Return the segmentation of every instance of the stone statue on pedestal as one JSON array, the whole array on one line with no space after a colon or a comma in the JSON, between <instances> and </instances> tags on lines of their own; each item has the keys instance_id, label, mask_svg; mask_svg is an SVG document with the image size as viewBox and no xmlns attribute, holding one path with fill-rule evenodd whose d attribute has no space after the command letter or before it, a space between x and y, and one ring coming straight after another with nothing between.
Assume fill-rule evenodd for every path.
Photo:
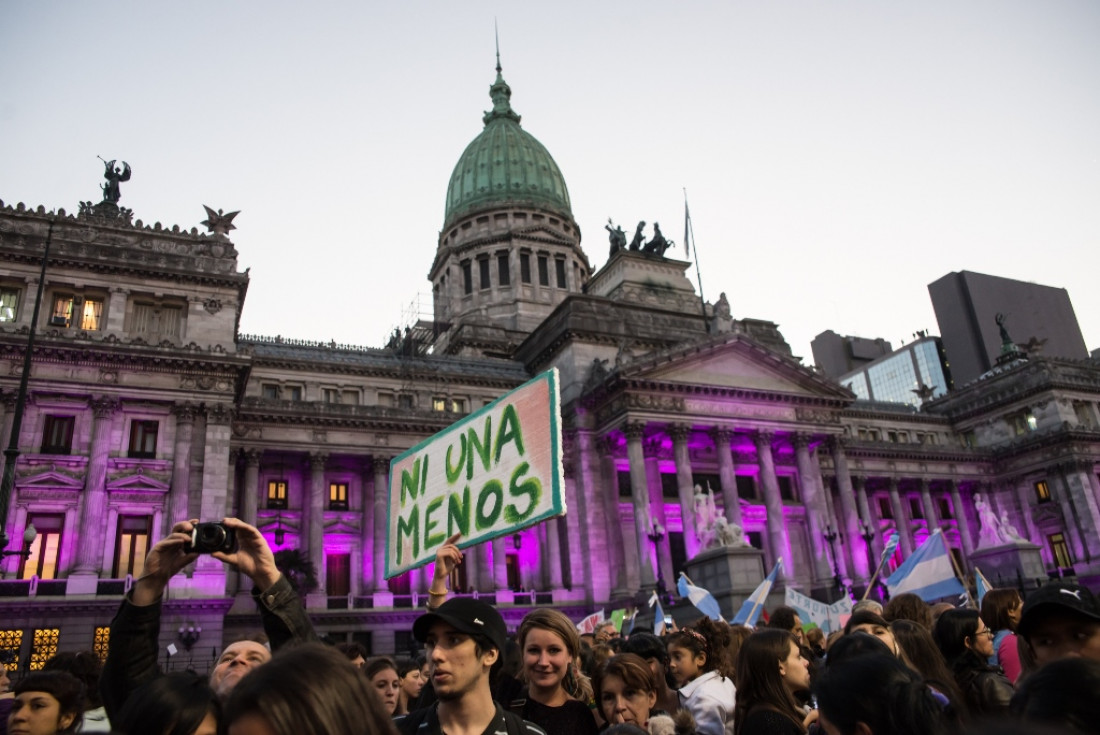
<instances>
[{"instance_id":1,"label":"stone statue on pedestal","mask_svg":"<svg viewBox=\"0 0 1100 735\"><path fill-rule=\"evenodd\" d=\"M750 545L744 539L743 529L738 525L729 523L725 517L718 512L713 491L708 482L706 494L700 485L695 485L694 500L694 514L697 537L703 550L721 547L746 547Z\"/></svg>"},{"instance_id":2,"label":"stone statue on pedestal","mask_svg":"<svg viewBox=\"0 0 1100 735\"><path fill-rule=\"evenodd\" d=\"M1000 521L995 512L981 493L974 493L974 505L979 514L980 532L977 548L999 546L1009 542L1005 537L1002 530Z\"/></svg>"}]
</instances>

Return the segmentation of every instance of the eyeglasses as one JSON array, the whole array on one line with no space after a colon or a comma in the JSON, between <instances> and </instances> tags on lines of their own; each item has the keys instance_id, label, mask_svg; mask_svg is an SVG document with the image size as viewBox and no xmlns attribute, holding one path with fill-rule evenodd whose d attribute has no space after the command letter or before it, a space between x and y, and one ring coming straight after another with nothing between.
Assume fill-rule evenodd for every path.
<instances>
[{"instance_id":1,"label":"eyeglasses","mask_svg":"<svg viewBox=\"0 0 1100 735\"><path fill-rule=\"evenodd\" d=\"M988 628L984 630L978 632L974 635L978 636L987 636L991 638L996 634L990 629Z\"/></svg>"}]
</instances>

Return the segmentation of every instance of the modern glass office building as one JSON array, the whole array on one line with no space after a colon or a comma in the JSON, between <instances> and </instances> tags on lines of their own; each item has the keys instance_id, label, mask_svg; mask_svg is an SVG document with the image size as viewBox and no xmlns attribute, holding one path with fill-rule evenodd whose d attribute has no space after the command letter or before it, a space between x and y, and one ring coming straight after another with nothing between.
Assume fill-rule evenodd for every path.
<instances>
[{"instance_id":1,"label":"modern glass office building","mask_svg":"<svg viewBox=\"0 0 1100 735\"><path fill-rule=\"evenodd\" d=\"M839 378L839 382L850 389L861 399L888 402L903 403L918 406L925 400L944 396L952 385L949 367L945 359L941 341L938 337L923 337Z\"/></svg>"}]
</instances>

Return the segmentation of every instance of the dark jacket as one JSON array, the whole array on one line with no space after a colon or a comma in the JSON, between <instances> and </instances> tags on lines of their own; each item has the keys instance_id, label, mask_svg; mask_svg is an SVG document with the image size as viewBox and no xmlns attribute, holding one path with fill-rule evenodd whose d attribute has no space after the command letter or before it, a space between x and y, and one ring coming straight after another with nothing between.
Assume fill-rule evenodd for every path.
<instances>
[{"instance_id":1,"label":"dark jacket","mask_svg":"<svg viewBox=\"0 0 1100 735\"><path fill-rule=\"evenodd\" d=\"M964 665L955 667L956 680L971 715L975 717L995 715L1007 713L1009 705L1014 689L999 667L989 666L976 656L968 658Z\"/></svg>"},{"instance_id":2,"label":"dark jacket","mask_svg":"<svg viewBox=\"0 0 1100 735\"><path fill-rule=\"evenodd\" d=\"M108 653L100 681L100 692L109 718L114 719L130 694L137 688L161 675L158 663L159 645L158 641L162 606L161 600L149 606L134 606L128 594L111 623ZM251 594L257 602L264 630L268 637L273 651L291 641L314 641L318 640L299 598L282 575L269 589L261 591L254 587Z\"/></svg>"}]
</instances>

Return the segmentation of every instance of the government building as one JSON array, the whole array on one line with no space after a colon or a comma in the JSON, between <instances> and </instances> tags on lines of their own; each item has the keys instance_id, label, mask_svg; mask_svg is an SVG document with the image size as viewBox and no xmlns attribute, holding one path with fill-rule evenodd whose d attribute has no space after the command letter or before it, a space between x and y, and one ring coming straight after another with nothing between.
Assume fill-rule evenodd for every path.
<instances>
[{"instance_id":1,"label":"government building","mask_svg":"<svg viewBox=\"0 0 1100 735\"><path fill-rule=\"evenodd\" d=\"M660 235L617 241L605 266L593 272L574 219L565 178L548 151L522 127L499 67L483 129L459 157L446 190L446 211L433 261L426 264L435 313L371 348L239 333L250 276L240 270L227 219L211 214L206 231L145 223L116 202L81 203L77 214L0 201L0 446L9 447L38 288L42 293L5 530L15 551L30 524L38 532L26 556L6 555L0 562L0 646L20 669L36 668L56 650L106 649L109 623L149 549L179 519L237 516L261 528L272 547L316 568L316 586L305 598L317 630L333 641L360 640L376 653L406 652L430 581L430 567L383 579L389 462L401 453L548 368L560 372L567 515L470 549L452 584L456 591L496 602L512 626L533 606L556 606L577 620L593 611L624 606L675 576L701 550L693 515L694 488L712 489L719 510L763 555L765 569L783 557L782 583L831 602L844 584L861 593L891 533L901 538L891 569L939 527L962 569L969 568L980 538L976 493L1041 554L1044 573L1100 576L1100 362L1032 355L1013 348L980 378L928 396L920 405L867 400L795 358L776 324L732 315L725 297L704 305L686 275L689 263L666 257ZM204 556L167 590L161 637L166 667L206 669L224 641L259 627L247 584L218 562ZM991 581L1034 587L1034 578ZM39 275L47 240L50 249L43 283Z\"/></svg>"}]
</instances>

